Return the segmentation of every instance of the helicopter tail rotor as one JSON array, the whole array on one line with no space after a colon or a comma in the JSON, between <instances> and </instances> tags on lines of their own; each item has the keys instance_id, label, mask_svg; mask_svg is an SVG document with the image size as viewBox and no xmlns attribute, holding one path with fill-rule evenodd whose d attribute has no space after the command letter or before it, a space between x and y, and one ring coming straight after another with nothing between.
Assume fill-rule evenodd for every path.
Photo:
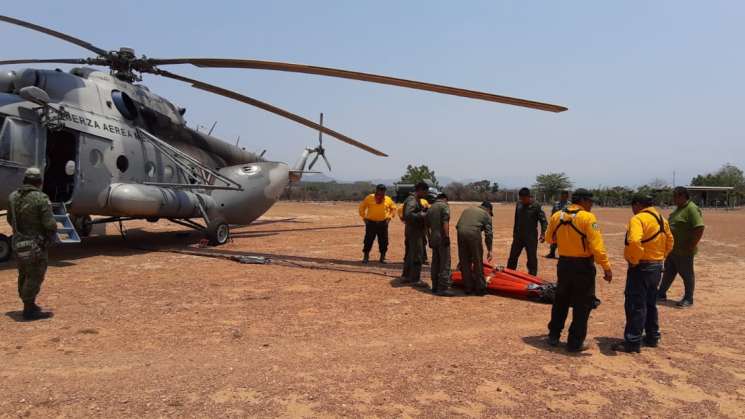
<instances>
[{"instance_id":1,"label":"helicopter tail rotor","mask_svg":"<svg viewBox=\"0 0 745 419\"><path fill-rule=\"evenodd\" d=\"M325 149L323 146L323 131L319 128L319 144L316 148L311 150L315 155L308 168L310 171L314 166L320 157L322 158L326 165L329 171L332 171L331 166L325 154ZM323 126L323 113L321 113L320 116L319 126L322 128Z\"/></svg>"}]
</instances>

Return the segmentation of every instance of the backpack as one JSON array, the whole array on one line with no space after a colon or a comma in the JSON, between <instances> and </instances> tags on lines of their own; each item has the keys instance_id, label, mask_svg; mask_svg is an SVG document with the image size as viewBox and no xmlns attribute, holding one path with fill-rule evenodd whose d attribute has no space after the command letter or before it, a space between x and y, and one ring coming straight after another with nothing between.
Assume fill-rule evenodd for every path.
<instances>
[{"instance_id":1,"label":"backpack","mask_svg":"<svg viewBox=\"0 0 745 419\"><path fill-rule=\"evenodd\" d=\"M659 230L653 235L646 239L642 239L640 243L646 243L651 241L661 234L665 232L664 220L662 216L658 216L652 212L647 210L643 210L642 213L646 213L651 215L655 218L659 225ZM625 236L624 242L627 247L629 243L628 240L628 230Z\"/></svg>"},{"instance_id":2,"label":"backpack","mask_svg":"<svg viewBox=\"0 0 745 419\"><path fill-rule=\"evenodd\" d=\"M19 194L15 194L9 205L13 222L12 224L14 232L12 238L11 243L17 259L20 263L31 263L39 261L42 257L43 251L41 240L38 236L23 233L17 226L16 202L19 198Z\"/></svg>"},{"instance_id":3,"label":"backpack","mask_svg":"<svg viewBox=\"0 0 745 419\"><path fill-rule=\"evenodd\" d=\"M561 215L558 226L554 231L552 237L553 242L556 243L556 236L558 231L561 227L566 225L570 227L581 236L583 251L586 251L586 243L587 235L581 231L577 228L573 221L576 217L583 209L571 210L565 209L561 211ZM570 218L567 220L563 219L565 214L569 214Z\"/></svg>"}]
</instances>

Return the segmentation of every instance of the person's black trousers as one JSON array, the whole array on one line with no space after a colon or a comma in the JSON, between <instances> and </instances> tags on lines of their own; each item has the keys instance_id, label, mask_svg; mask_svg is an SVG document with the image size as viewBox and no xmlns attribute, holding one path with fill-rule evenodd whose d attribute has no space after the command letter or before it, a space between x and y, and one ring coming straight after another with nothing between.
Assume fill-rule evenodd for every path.
<instances>
[{"instance_id":1,"label":"person's black trousers","mask_svg":"<svg viewBox=\"0 0 745 419\"><path fill-rule=\"evenodd\" d=\"M375 240L377 237L379 250L381 254L385 254L387 252L389 240L388 237L388 221L379 221L379 222L367 220L365 222L365 235L363 243L363 252L368 254L371 250Z\"/></svg>"},{"instance_id":2,"label":"person's black trousers","mask_svg":"<svg viewBox=\"0 0 745 419\"><path fill-rule=\"evenodd\" d=\"M530 275L537 275L538 266L537 251L538 242L537 237L535 240L529 239L527 240L519 238L513 238L510 253L507 264L507 268L515 270L517 268L519 256L524 248L527 254L527 267Z\"/></svg>"},{"instance_id":3,"label":"person's black trousers","mask_svg":"<svg viewBox=\"0 0 745 419\"><path fill-rule=\"evenodd\" d=\"M625 303L626 325L624 333L624 338L627 346L637 347L641 345L643 336L646 343L657 343L660 337L658 312L656 303L658 287L662 273L662 262L658 263L642 263L628 269L625 293Z\"/></svg>"},{"instance_id":4,"label":"person's black trousers","mask_svg":"<svg viewBox=\"0 0 745 419\"><path fill-rule=\"evenodd\" d=\"M564 327L570 306L573 310L567 345L571 349L576 349L581 347L586 337L589 317L595 296L595 284L596 268L592 258L576 258L560 257L557 266L557 275L558 279L555 300L552 307L551 319L548 325L549 336L553 338L559 338Z\"/></svg>"},{"instance_id":5,"label":"person's black trousers","mask_svg":"<svg viewBox=\"0 0 745 419\"><path fill-rule=\"evenodd\" d=\"M693 297L695 285L694 255L679 255L671 254L665 259L664 271L658 293L659 297L666 298L667 292L678 274L682 277L685 291L683 299L688 301L693 302Z\"/></svg>"}]
</instances>

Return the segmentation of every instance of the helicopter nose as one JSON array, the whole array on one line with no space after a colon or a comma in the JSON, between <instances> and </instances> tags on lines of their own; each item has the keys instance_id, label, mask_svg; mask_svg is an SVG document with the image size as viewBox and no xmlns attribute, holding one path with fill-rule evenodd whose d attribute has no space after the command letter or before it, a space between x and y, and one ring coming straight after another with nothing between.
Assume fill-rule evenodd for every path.
<instances>
[{"instance_id":1,"label":"helicopter nose","mask_svg":"<svg viewBox=\"0 0 745 419\"><path fill-rule=\"evenodd\" d=\"M211 194L216 204L216 208L229 223L240 224L247 224L259 217L271 207L279 198L284 191L289 182L289 168L286 163L272 162L258 162L248 164L228 167L221 169L220 173L235 181L241 186L242 190L216 190Z\"/></svg>"},{"instance_id":2,"label":"helicopter nose","mask_svg":"<svg viewBox=\"0 0 745 419\"><path fill-rule=\"evenodd\" d=\"M262 163L268 170L268 174L267 176L268 182L264 190L264 194L267 199L273 199L274 201L278 200L282 193L283 193L289 182L289 168L287 164L281 163L264 162Z\"/></svg>"}]
</instances>

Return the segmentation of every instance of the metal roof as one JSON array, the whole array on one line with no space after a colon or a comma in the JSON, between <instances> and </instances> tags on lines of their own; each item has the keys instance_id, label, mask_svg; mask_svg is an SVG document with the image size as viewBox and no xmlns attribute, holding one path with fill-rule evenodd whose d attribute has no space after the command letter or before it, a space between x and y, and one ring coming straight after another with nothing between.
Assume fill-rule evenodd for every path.
<instances>
[{"instance_id":1,"label":"metal roof","mask_svg":"<svg viewBox=\"0 0 745 419\"><path fill-rule=\"evenodd\" d=\"M686 189L694 191L729 191L734 190L734 187L718 186L692 186L688 185L690 186L684 186Z\"/></svg>"}]
</instances>

